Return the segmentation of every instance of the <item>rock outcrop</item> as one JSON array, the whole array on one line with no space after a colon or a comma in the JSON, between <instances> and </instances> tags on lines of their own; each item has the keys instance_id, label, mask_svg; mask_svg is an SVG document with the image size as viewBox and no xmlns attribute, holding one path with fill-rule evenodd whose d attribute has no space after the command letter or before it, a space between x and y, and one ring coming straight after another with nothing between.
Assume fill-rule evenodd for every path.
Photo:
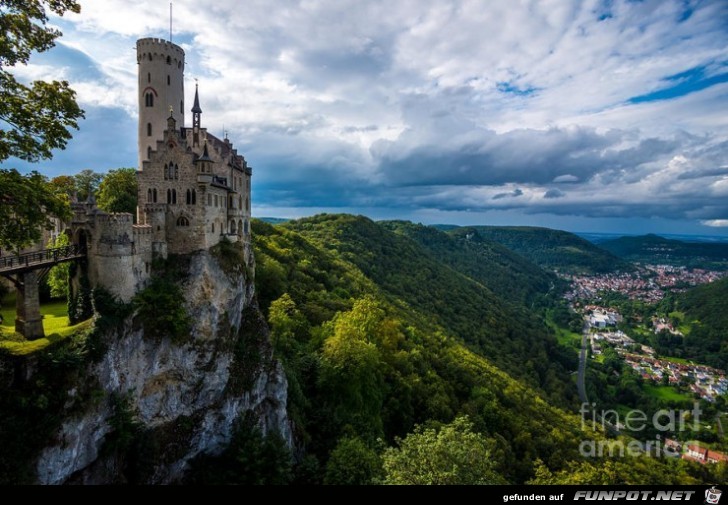
<instances>
[{"instance_id":1,"label":"rock outcrop","mask_svg":"<svg viewBox=\"0 0 728 505\"><path fill-rule=\"evenodd\" d=\"M218 454L229 444L235 422L246 412L252 412L263 432L275 430L291 445L291 432L286 412L287 382L280 364L273 359L265 323L254 300L252 251L240 251L244 263L227 272L215 253L205 251L176 259L185 265L177 267L187 275L180 281L184 298L180 300L191 319L191 335L182 339L145 335L145 325L130 315L120 327L101 335L105 349L100 359L90 366L84 382L78 388L95 388L98 401L87 402L82 408L69 408L53 443L42 451L36 465L38 482L45 484L126 482L125 463L112 444L119 431L118 420L120 407L134 419L136 433L144 433L144 470L136 481L146 483L169 483L179 480L184 474L191 459L200 454ZM67 393L72 400L78 391L72 390Z\"/></svg>"}]
</instances>

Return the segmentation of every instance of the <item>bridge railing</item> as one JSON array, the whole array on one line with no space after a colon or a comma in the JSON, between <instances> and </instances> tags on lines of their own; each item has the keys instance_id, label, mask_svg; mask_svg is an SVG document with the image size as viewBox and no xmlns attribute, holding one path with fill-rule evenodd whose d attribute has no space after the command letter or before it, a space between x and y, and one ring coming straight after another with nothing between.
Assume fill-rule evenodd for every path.
<instances>
[{"instance_id":1,"label":"bridge railing","mask_svg":"<svg viewBox=\"0 0 728 505\"><path fill-rule=\"evenodd\" d=\"M6 256L0 256L0 270L5 269L27 266L40 263L55 262L69 258L85 255L85 248L78 244L72 244L70 245L26 253L20 255Z\"/></svg>"}]
</instances>

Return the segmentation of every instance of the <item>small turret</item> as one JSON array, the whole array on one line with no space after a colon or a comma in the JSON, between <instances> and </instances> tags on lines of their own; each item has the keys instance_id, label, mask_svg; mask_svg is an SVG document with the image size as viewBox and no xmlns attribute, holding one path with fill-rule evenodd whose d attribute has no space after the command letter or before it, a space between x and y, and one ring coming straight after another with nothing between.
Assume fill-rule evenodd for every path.
<instances>
[{"instance_id":1,"label":"small turret","mask_svg":"<svg viewBox=\"0 0 728 505\"><path fill-rule=\"evenodd\" d=\"M198 85L196 84L195 94L193 108L190 110L193 114L193 146L199 146L199 131L201 127L201 115L202 111L199 102Z\"/></svg>"}]
</instances>

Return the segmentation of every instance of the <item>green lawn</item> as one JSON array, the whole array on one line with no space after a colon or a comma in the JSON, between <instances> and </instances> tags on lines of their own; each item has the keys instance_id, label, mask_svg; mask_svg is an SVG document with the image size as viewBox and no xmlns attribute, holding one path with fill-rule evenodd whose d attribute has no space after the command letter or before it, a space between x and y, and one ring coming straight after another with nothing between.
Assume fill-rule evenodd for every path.
<instances>
[{"instance_id":1,"label":"green lawn","mask_svg":"<svg viewBox=\"0 0 728 505\"><path fill-rule=\"evenodd\" d=\"M572 332L567 329L563 328L559 326L548 316L546 320L548 326L554 330L557 340L559 344L573 349L575 344L579 348L580 346L582 335L577 333Z\"/></svg>"},{"instance_id":2,"label":"green lawn","mask_svg":"<svg viewBox=\"0 0 728 505\"><path fill-rule=\"evenodd\" d=\"M659 386L646 384L642 387L646 393L658 399L670 401L691 401L692 397L677 391L672 386Z\"/></svg>"},{"instance_id":3,"label":"green lawn","mask_svg":"<svg viewBox=\"0 0 728 505\"><path fill-rule=\"evenodd\" d=\"M69 336L88 329L92 326L92 320L87 320L76 325L70 326L67 314L67 305L65 301L53 301L42 304L40 310L43 317L43 326L46 337L28 342L23 336L15 332L15 293L4 297L0 311L3 318L3 323L0 327L0 348L6 350L15 355L25 355L42 349L53 343L64 339Z\"/></svg>"},{"instance_id":4,"label":"green lawn","mask_svg":"<svg viewBox=\"0 0 728 505\"><path fill-rule=\"evenodd\" d=\"M689 364L692 362L691 361L684 358L674 357L660 356L659 359L671 362L678 364Z\"/></svg>"}]
</instances>

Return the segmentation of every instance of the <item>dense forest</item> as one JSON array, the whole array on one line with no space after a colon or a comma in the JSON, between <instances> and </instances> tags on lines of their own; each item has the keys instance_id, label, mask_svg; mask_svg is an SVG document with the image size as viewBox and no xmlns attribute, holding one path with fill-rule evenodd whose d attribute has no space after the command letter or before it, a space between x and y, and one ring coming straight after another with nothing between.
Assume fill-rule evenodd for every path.
<instances>
[{"instance_id":1,"label":"dense forest","mask_svg":"<svg viewBox=\"0 0 728 505\"><path fill-rule=\"evenodd\" d=\"M695 268L718 269L723 270L728 269L728 244L720 243L694 243L664 238L653 234L635 237L627 236L598 243L600 247L625 260L635 262L651 264L665 264Z\"/></svg>"},{"instance_id":2,"label":"dense forest","mask_svg":"<svg viewBox=\"0 0 728 505\"><path fill-rule=\"evenodd\" d=\"M574 234L559 230L535 227L517 227L474 226L470 227L456 227L448 230L448 233L478 241L487 240L497 242L519 254L535 264L550 270L557 270L565 273L586 274L603 273L617 271L631 271L634 267L629 263L621 260L609 252Z\"/></svg>"},{"instance_id":3,"label":"dense forest","mask_svg":"<svg viewBox=\"0 0 728 505\"><path fill-rule=\"evenodd\" d=\"M696 465L645 457L621 459L583 457L578 448L583 439L603 440L605 434L581 427L571 372L576 369L576 352L559 345L539 314L554 302L552 275L530 268L534 277L518 275L521 258L491 244L479 246L437 230L400 222L375 223L366 218L346 215L322 215L274 226L260 221L253 222L258 298L270 326L272 342L289 378L289 408L300 443L298 460L292 468L267 473L288 482L313 483L588 483L681 483L715 479ZM198 461L196 481L240 482L240 471L261 475L242 453L251 448L233 445L225 456ZM506 284L514 290L507 296L496 295ZM240 436L243 441L251 440L249 428Z\"/></svg>"}]
</instances>

